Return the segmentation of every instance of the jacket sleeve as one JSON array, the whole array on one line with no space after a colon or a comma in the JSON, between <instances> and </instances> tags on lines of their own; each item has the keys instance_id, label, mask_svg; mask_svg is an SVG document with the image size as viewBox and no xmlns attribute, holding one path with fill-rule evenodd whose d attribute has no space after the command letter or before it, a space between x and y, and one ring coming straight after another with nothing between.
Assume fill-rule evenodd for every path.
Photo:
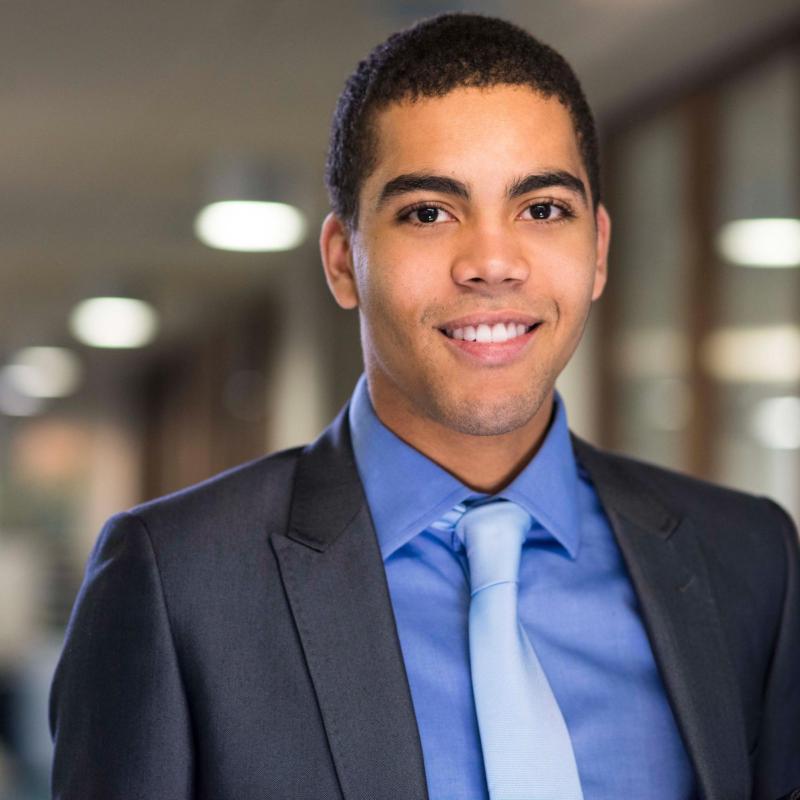
<instances>
[{"instance_id":1,"label":"jacket sleeve","mask_svg":"<svg viewBox=\"0 0 800 800\"><path fill-rule=\"evenodd\" d=\"M783 574L775 577L784 586L782 616L775 643L765 689L758 753L755 771L755 798L778 798L800 786L800 555L798 551L798 535L794 525L784 510L770 501L771 511L778 517L783 536L785 558Z\"/></svg>"},{"instance_id":2,"label":"jacket sleeve","mask_svg":"<svg viewBox=\"0 0 800 800\"><path fill-rule=\"evenodd\" d=\"M64 647L54 676L50 697L50 728L55 748L52 775L53 800L191 800L193 763L190 719L160 577L150 536L141 518L127 512L111 518L104 527L91 554L67 630Z\"/></svg>"}]
</instances>

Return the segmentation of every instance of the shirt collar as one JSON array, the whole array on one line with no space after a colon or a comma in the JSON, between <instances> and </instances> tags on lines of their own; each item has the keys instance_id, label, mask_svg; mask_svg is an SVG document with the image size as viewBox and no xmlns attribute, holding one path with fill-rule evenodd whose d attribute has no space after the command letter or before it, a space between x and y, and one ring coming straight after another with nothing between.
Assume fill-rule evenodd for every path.
<instances>
[{"instance_id":1,"label":"shirt collar","mask_svg":"<svg viewBox=\"0 0 800 800\"><path fill-rule=\"evenodd\" d=\"M365 492L384 561L393 553L459 503L471 498L482 497L397 436L380 421L375 413L369 396L366 378L362 374L355 388L348 413L355 461ZM563 546L573 560L577 555L580 539L578 497L578 474L570 439L564 403L556 391L554 417L540 449L513 482L496 495L517 503L527 510L542 527Z\"/></svg>"}]
</instances>

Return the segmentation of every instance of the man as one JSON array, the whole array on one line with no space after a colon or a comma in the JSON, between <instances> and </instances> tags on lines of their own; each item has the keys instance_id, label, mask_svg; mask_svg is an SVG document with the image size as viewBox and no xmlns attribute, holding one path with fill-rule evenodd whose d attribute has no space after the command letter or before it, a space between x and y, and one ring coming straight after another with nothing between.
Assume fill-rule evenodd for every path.
<instances>
[{"instance_id":1,"label":"man","mask_svg":"<svg viewBox=\"0 0 800 800\"><path fill-rule=\"evenodd\" d=\"M329 798L388 800L477 798L774 800L800 784L800 581L796 532L777 505L599 451L570 435L554 383L578 344L592 303L603 292L611 222L600 200L596 140L591 114L571 68L557 54L507 22L471 15L443 15L393 36L360 64L345 86L334 120L327 175L333 208L320 237L326 281L339 305L359 310L366 376L332 426L312 445L272 455L110 519L92 553L53 686L54 796L65 800Z\"/></svg>"}]
</instances>

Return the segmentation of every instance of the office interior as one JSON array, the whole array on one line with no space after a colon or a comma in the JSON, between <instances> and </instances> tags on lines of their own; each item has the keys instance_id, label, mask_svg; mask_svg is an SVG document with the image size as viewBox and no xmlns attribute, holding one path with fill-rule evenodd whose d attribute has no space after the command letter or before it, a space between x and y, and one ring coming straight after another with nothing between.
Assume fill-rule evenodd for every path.
<instances>
[{"instance_id":1,"label":"office interior","mask_svg":"<svg viewBox=\"0 0 800 800\"><path fill-rule=\"evenodd\" d=\"M696 476L774 498L800 523L800 14L795 0L584 0L460 3L343 0L336 4L247 0L112 4L91 0L76 4L13 0L0 7L0 180L0 629L0 800L48 798L50 744L46 693L87 557L104 521L112 514L271 451L312 441L346 401L361 371L357 315L337 308L325 287L316 242L328 206L322 176L329 122L341 85L359 58L392 31L442 10L469 10L506 17L560 50L575 67L594 109L602 140L603 194L614 223L608 289L592 312L583 342L558 384L573 430L592 442Z\"/></svg>"}]
</instances>

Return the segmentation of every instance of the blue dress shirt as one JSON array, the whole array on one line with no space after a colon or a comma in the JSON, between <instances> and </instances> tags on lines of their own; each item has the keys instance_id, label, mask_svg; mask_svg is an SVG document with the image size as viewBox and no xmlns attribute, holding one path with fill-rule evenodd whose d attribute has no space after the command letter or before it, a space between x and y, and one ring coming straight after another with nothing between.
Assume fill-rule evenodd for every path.
<instances>
[{"instance_id":1,"label":"blue dress shirt","mask_svg":"<svg viewBox=\"0 0 800 800\"><path fill-rule=\"evenodd\" d=\"M556 393L554 416L541 448L515 480L497 495L520 504L534 517L535 524L523 546L520 569L519 615L549 680L570 732L585 800L688 800L695 796L693 772L664 689L638 609L638 603L611 529L592 485L574 460L563 402ZM469 579L467 557L457 536L431 527L445 512L466 499L481 497L385 427L374 413L363 375L355 389L349 412L354 452L382 555L421 740L430 800L488 800L478 725L472 696L468 644Z\"/></svg>"}]
</instances>

